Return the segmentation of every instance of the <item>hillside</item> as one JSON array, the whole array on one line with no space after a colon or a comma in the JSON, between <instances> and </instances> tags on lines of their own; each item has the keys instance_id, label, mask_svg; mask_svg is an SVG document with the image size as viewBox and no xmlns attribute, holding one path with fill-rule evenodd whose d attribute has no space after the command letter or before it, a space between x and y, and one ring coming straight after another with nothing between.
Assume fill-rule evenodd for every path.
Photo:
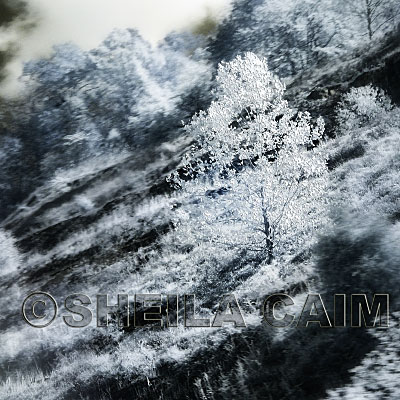
<instances>
[{"instance_id":1,"label":"hillside","mask_svg":"<svg viewBox=\"0 0 400 400\"><path fill-rule=\"evenodd\" d=\"M196 199L175 188L166 179L177 170L182 174L182 159L194 141L183 127L195 112L210 107L210 87L216 87L213 54L204 55L199 43L196 51L182 52L166 42L157 51L149 48L133 31L113 33L103 45L87 54L71 47L61 48L54 59L28 64L25 73L36 78L29 104L17 104L17 112L33 106L34 113L21 114L20 126L12 126L21 144L8 147L14 151L17 168L3 160L4 189L0 257L5 267L0 280L2 314L0 318L0 399L131 399L240 399L283 399L360 398L398 398L396 383L400 373L397 323L389 330L347 329L274 329L262 322L261 304L272 293L289 293L296 301L297 312L310 291L332 298L332 293L390 293L393 312L398 305L400 252L396 242L400 234L400 152L400 31L292 77L287 77L286 99L295 112L309 110L313 119L322 116L326 125L324 138L313 145L325 152L329 170L322 208L328 211L316 236L268 263L264 255L247 249L219 247L207 237L200 241L197 235L204 226L194 210ZM115 321L107 328L96 327L94 323L82 329L70 329L62 321L65 295L84 292L95 303L96 294L139 293L196 294L203 316L213 314L222 295L235 293L246 316L247 328L227 326L217 329L139 329L118 327ZM45 329L35 329L26 324L19 312L23 300L31 291L46 291L56 298L60 309L58 319ZM221 186L207 192L206 207L213 212L229 195L229 190ZM5 147L15 136L3 118L1 142ZM176 224L178 212L196 217ZM122 64L111 62L104 54L110 54ZM41 161L24 158L28 151ZM140 61L132 61L132 50ZM32 142L24 140L28 134L33 136Z\"/></svg>"}]
</instances>

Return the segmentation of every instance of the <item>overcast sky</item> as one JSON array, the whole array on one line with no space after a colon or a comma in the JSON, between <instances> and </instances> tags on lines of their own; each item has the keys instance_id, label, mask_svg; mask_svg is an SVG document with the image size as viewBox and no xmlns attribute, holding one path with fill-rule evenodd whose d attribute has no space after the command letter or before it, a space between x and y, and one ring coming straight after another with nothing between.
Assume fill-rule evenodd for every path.
<instances>
[{"instance_id":1,"label":"overcast sky","mask_svg":"<svg viewBox=\"0 0 400 400\"><path fill-rule=\"evenodd\" d=\"M17 24L10 30L0 32L0 49L7 41L14 40L19 48L17 56L7 67L9 75L1 91L9 94L17 90L16 79L22 71L22 62L39 57L49 55L53 45L69 41L73 41L85 49L89 49L98 45L113 28L137 27L145 38L154 43L161 39L171 30L180 30L194 24L206 16L208 11L218 16L225 15L229 6L230 0L27 0L31 17L38 25L28 33L22 34Z\"/></svg>"}]
</instances>

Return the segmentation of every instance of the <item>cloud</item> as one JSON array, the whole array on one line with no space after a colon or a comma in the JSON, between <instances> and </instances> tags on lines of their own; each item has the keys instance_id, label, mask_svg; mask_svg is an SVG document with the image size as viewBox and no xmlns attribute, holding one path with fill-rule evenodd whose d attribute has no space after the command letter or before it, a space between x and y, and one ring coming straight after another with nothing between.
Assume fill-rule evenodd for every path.
<instances>
[{"instance_id":1,"label":"cloud","mask_svg":"<svg viewBox=\"0 0 400 400\"><path fill-rule=\"evenodd\" d=\"M230 0L84 0L27 0L29 8L29 21L36 21L36 26L27 34L22 34L20 28L16 25L4 32L0 43L18 43L18 47L15 58L7 65L8 76L2 88L3 94L14 94L18 88L16 84L17 78L21 73L23 62L32 59L50 55L53 45L70 41L75 43L87 50L97 46L113 28L137 28L146 39L153 43L163 38L168 32L187 28L204 18L210 13L219 16L223 16L229 7Z\"/></svg>"}]
</instances>

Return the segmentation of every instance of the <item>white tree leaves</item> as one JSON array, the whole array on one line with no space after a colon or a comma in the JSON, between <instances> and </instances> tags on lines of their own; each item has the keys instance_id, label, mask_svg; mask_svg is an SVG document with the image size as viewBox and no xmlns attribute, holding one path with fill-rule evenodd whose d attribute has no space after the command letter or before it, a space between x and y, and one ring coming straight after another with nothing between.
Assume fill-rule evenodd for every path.
<instances>
[{"instance_id":1,"label":"white tree leaves","mask_svg":"<svg viewBox=\"0 0 400 400\"><path fill-rule=\"evenodd\" d=\"M269 71L266 61L249 52L229 63L219 65L215 98L208 110L194 117L186 129L196 142L185 157L180 170L171 177L172 181L183 190L188 202L177 210L179 226L186 237L191 236L194 241L205 240L218 245L233 247L243 247L248 250L265 252L267 261L284 253L296 252L304 242L312 237L315 229L321 222L324 201L323 196L327 173L326 160L321 149L314 146L322 137L325 128L321 118L314 126L308 113L294 114L283 97L285 86Z\"/></svg>"}]
</instances>

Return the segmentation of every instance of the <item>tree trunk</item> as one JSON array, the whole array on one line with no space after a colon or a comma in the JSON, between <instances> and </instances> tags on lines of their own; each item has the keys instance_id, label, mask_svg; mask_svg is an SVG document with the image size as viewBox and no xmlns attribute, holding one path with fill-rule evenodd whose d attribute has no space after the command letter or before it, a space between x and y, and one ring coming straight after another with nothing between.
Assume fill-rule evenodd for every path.
<instances>
[{"instance_id":1,"label":"tree trunk","mask_svg":"<svg viewBox=\"0 0 400 400\"><path fill-rule=\"evenodd\" d=\"M370 0L365 0L366 8L366 13L368 29L369 39L372 40L373 33L372 28L372 6Z\"/></svg>"},{"instance_id":2,"label":"tree trunk","mask_svg":"<svg viewBox=\"0 0 400 400\"><path fill-rule=\"evenodd\" d=\"M267 209L265 202L264 190L262 188L260 191L262 203L262 207L263 223L264 227L263 231L265 235L265 239L267 255L267 263L269 264L272 262L273 258L273 242L271 239L271 228L268 216Z\"/></svg>"}]
</instances>

